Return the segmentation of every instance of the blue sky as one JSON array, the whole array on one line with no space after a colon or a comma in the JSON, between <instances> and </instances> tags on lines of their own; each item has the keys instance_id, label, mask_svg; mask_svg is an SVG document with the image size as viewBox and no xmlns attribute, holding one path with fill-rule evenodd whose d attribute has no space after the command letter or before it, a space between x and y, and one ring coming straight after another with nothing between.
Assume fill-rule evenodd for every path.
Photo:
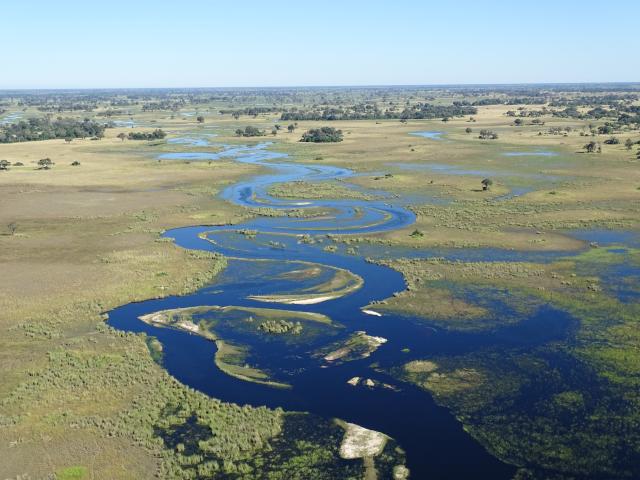
<instances>
[{"instance_id":1,"label":"blue sky","mask_svg":"<svg viewBox=\"0 0 640 480\"><path fill-rule=\"evenodd\" d=\"M351 0L299 1L280 0L268 1L139 0L96 2L69 0L4 1L0 11L0 30L3 41L0 75L0 88L181 87L309 85L433 84L640 81L640 36L638 32L640 0L612 0L605 2L568 0L470 1Z\"/></svg>"}]
</instances>

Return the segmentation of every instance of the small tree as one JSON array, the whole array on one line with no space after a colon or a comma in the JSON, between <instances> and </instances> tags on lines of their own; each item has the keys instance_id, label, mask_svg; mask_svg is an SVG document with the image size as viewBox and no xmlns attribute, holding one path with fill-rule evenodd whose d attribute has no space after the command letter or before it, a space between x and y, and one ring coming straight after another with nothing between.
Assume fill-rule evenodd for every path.
<instances>
[{"instance_id":1,"label":"small tree","mask_svg":"<svg viewBox=\"0 0 640 480\"><path fill-rule=\"evenodd\" d=\"M200 115L198 116L197 117L197 122L200 123L204 123L205 121L205 120L204 116Z\"/></svg>"},{"instance_id":2,"label":"small tree","mask_svg":"<svg viewBox=\"0 0 640 480\"><path fill-rule=\"evenodd\" d=\"M517 126L521 126L525 123L524 122L521 118L516 118L514 121L514 125Z\"/></svg>"},{"instance_id":3,"label":"small tree","mask_svg":"<svg viewBox=\"0 0 640 480\"><path fill-rule=\"evenodd\" d=\"M467 127L465 130L466 133L468 134L472 133L473 130L471 129L473 128Z\"/></svg>"},{"instance_id":4,"label":"small tree","mask_svg":"<svg viewBox=\"0 0 640 480\"><path fill-rule=\"evenodd\" d=\"M631 150L634 144L634 143L631 139L627 138L625 142L625 146L627 150Z\"/></svg>"},{"instance_id":5,"label":"small tree","mask_svg":"<svg viewBox=\"0 0 640 480\"><path fill-rule=\"evenodd\" d=\"M478 138L483 139L498 139L498 135L497 133L490 130L484 129L482 129Z\"/></svg>"},{"instance_id":6,"label":"small tree","mask_svg":"<svg viewBox=\"0 0 640 480\"><path fill-rule=\"evenodd\" d=\"M487 178L486 178L481 181L483 191L487 191L493 185L493 181L491 179Z\"/></svg>"},{"instance_id":7,"label":"small tree","mask_svg":"<svg viewBox=\"0 0 640 480\"><path fill-rule=\"evenodd\" d=\"M271 134L274 136L276 136L278 132L278 129L274 127L271 131Z\"/></svg>"},{"instance_id":8,"label":"small tree","mask_svg":"<svg viewBox=\"0 0 640 480\"><path fill-rule=\"evenodd\" d=\"M293 133L294 132L296 127L294 126L296 125L291 124L289 125L288 125L287 129L289 133Z\"/></svg>"},{"instance_id":9,"label":"small tree","mask_svg":"<svg viewBox=\"0 0 640 480\"><path fill-rule=\"evenodd\" d=\"M50 169L53 164L52 160L49 158L43 158L45 159L40 159L37 163L40 169L44 169L46 170Z\"/></svg>"},{"instance_id":10,"label":"small tree","mask_svg":"<svg viewBox=\"0 0 640 480\"><path fill-rule=\"evenodd\" d=\"M8 167L12 164L8 161L3 159L4 160L0 160L0 170L8 170Z\"/></svg>"},{"instance_id":11,"label":"small tree","mask_svg":"<svg viewBox=\"0 0 640 480\"><path fill-rule=\"evenodd\" d=\"M127 137L128 136L124 133L122 132L117 135L117 138L121 139L121 141L124 141Z\"/></svg>"},{"instance_id":12,"label":"small tree","mask_svg":"<svg viewBox=\"0 0 640 480\"><path fill-rule=\"evenodd\" d=\"M585 149L587 153L593 153L597 148L597 143L594 141L592 141L585 145L584 144L584 149Z\"/></svg>"}]
</instances>

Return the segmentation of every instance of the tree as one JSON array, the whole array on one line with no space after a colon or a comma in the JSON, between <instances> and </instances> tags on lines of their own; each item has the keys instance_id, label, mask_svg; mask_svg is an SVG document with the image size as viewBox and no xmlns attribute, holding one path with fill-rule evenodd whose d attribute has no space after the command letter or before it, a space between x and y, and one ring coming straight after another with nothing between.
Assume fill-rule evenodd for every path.
<instances>
[{"instance_id":1,"label":"tree","mask_svg":"<svg viewBox=\"0 0 640 480\"><path fill-rule=\"evenodd\" d=\"M634 144L634 143L631 139L627 138L625 142L625 146L627 150L631 150Z\"/></svg>"},{"instance_id":2,"label":"tree","mask_svg":"<svg viewBox=\"0 0 640 480\"><path fill-rule=\"evenodd\" d=\"M204 123L205 121L205 120L204 116L200 115L198 116L197 117L197 122L200 123Z\"/></svg>"},{"instance_id":3,"label":"tree","mask_svg":"<svg viewBox=\"0 0 640 480\"><path fill-rule=\"evenodd\" d=\"M0 170L8 170L8 167L12 164L8 161L3 159L4 160L0 160Z\"/></svg>"},{"instance_id":4,"label":"tree","mask_svg":"<svg viewBox=\"0 0 640 480\"><path fill-rule=\"evenodd\" d=\"M296 127L294 124L289 124L287 128L287 129L289 133L293 133L295 131Z\"/></svg>"},{"instance_id":5,"label":"tree","mask_svg":"<svg viewBox=\"0 0 640 480\"><path fill-rule=\"evenodd\" d=\"M40 159L38 162L39 169L43 169L47 170L50 169L53 164L52 160L49 158L42 158L44 159Z\"/></svg>"},{"instance_id":6,"label":"tree","mask_svg":"<svg viewBox=\"0 0 640 480\"><path fill-rule=\"evenodd\" d=\"M63 139L70 141L75 138L80 138L93 137L100 138L104 136L104 132L106 125L95 122L89 119L79 120L71 118L64 118L60 117L55 120L43 117L44 118L30 118L25 121L21 121L0 126L0 143L8 143L54 139Z\"/></svg>"},{"instance_id":7,"label":"tree","mask_svg":"<svg viewBox=\"0 0 640 480\"><path fill-rule=\"evenodd\" d=\"M490 130L484 129L482 129L478 138L483 139L498 139L498 134Z\"/></svg>"},{"instance_id":8,"label":"tree","mask_svg":"<svg viewBox=\"0 0 640 480\"><path fill-rule=\"evenodd\" d=\"M265 132L255 127L251 126L246 126L244 130L240 128L236 129L235 134L238 136L249 137L264 136Z\"/></svg>"},{"instance_id":9,"label":"tree","mask_svg":"<svg viewBox=\"0 0 640 480\"><path fill-rule=\"evenodd\" d=\"M304 142L325 143L332 142L341 142L343 139L343 135L341 130L338 130L332 127L323 127L316 129L311 129L304 133L299 141Z\"/></svg>"},{"instance_id":10,"label":"tree","mask_svg":"<svg viewBox=\"0 0 640 480\"><path fill-rule=\"evenodd\" d=\"M166 137L166 133L161 129L157 129L152 132L130 132L127 137L131 140L153 140L162 139Z\"/></svg>"},{"instance_id":11,"label":"tree","mask_svg":"<svg viewBox=\"0 0 640 480\"><path fill-rule=\"evenodd\" d=\"M487 178L486 178L481 181L483 191L485 191L489 190L490 186L493 185L493 181L491 179Z\"/></svg>"},{"instance_id":12,"label":"tree","mask_svg":"<svg viewBox=\"0 0 640 480\"><path fill-rule=\"evenodd\" d=\"M121 139L121 141L124 141L127 137L127 135L126 134L122 132L117 135L117 138Z\"/></svg>"},{"instance_id":13,"label":"tree","mask_svg":"<svg viewBox=\"0 0 640 480\"><path fill-rule=\"evenodd\" d=\"M596 149L598 145L597 144L595 141L592 141L585 145L584 146L584 147L587 153L592 153L597 150Z\"/></svg>"}]
</instances>

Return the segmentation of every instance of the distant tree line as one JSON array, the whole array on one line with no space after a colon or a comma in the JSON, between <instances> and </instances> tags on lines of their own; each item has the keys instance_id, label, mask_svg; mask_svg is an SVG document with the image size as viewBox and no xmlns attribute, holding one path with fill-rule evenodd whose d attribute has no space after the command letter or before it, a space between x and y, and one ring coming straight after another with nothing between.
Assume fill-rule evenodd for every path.
<instances>
[{"instance_id":1,"label":"distant tree line","mask_svg":"<svg viewBox=\"0 0 640 480\"><path fill-rule=\"evenodd\" d=\"M153 101L147 102L142 105L142 111L161 111L165 110L177 112L181 108L187 105L186 101L183 99L163 99L165 100Z\"/></svg>"},{"instance_id":2,"label":"distant tree line","mask_svg":"<svg viewBox=\"0 0 640 480\"><path fill-rule=\"evenodd\" d=\"M547 98L542 96L535 96L533 97L496 97L484 98L473 101L454 101L452 105L461 106L478 106L501 105L541 105L547 103Z\"/></svg>"},{"instance_id":3,"label":"distant tree line","mask_svg":"<svg viewBox=\"0 0 640 480\"><path fill-rule=\"evenodd\" d=\"M571 106L576 107L594 107L602 105L608 105L615 106L619 105L623 102L636 102L640 97L636 94L626 93L628 94L616 94L594 95L582 95L575 97L560 96L549 103L550 107L567 107Z\"/></svg>"},{"instance_id":4,"label":"distant tree line","mask_svg":"<svg viewBox=\"0 0 640 480\"><path fill-rule=\"evenodd\" d=\"M115 116L124 115L128 112L118 109L110 109L109 107L109 109L102 111L96 113L97 116L101 116L108 117Z\"/></svg>"},{"instance_id":5,"label":"distant tree line","mask_svg":"<svg viewBox=\"0 0 640 480\"><path fill-rule=\"evenodd\" d=\"M70 101L68 102L52 103L48 103L41 105L37 107L38 110L44 112L55 112L60 113L66 111L73 112L77 111L81 111L90 112L97 108L97 102L76 102Z\"/></svg>"},{"instance_id":6,"label":"distant tree line","mask_svg":"<svg viewBox=\"0 0 640 480\"><path fill-rule=\"evenodd\" d=\"M242 116L249 116L256 117L261 114L276 113L281 111L283 109L276 107L248 107L241 109L222 109L218 112L223 115L228 114L232 115L236 119Z\"/></svg>"},{"instance_id":7,"label":"distant tree line","mask_svg":"<svg viewBox=\"0 0 640 480\"><path fill-rule=\"evenodd\" d=\"M346 120L393 119L430 119L448 117L456 117L477 114L477 109L471 106L449 105L436 105L428 103L417 103L412 105L407 105L402 111L395 107L382 110L375 104L363 104L341 107L327 107L304 110L300 109L292 109L281 114L280 121L323 121Z\"/></svg>"},{"instance_id":8,"label":"distant tree line","mask_svg":"<svg viewBox=\"0 0 640 480\"><path fill-rule=\"evenodd\" d=\"M27 120L0 126L0 143L8 143L43 140L63 138L67 139L93 137L94 138L102 138L104 135L104 131L107 126L88 119L80 120L60 117L54 121L47 118L31 118Z\"/></svg>"}]
</instances>

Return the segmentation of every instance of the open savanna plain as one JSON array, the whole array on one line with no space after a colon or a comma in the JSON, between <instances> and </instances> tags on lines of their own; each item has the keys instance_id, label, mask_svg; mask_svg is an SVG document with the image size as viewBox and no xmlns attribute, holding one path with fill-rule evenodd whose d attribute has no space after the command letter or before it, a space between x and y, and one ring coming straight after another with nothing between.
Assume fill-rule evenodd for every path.
<instances>
[{"instance_id":1,"label":"open savanna plain","mask_svg":"<svg viewBox=\"0 0 640 480\"><path fill-rule=\"evenodd\" d=\"M454 354L415 357L408 350L405 363L384 369L386 374L424 389L451 412L483 447L500 459L518 467L517 478L637 478L640 455L640 354L638 280L624 268L640 268L639 244L626 241L640 230L639 130L627 126L610 133L597 133L607 118L558 117L549 113L525 118L521 127L507 111L540 110L543 105L485 105L472 114L433 119L281 120L281 111L306 105L290 98L267 112L231 114L261 102L249 95L149 111L132 106L134 127L111 126L100 140L76 138L0 144L0 157L14 164L0 175L0 478L217 478L363 478L364 468L341 465L338 450L344 429L332 422L317 420L310 429L308 416L223 403L179 384L153 358L161 354L151 338L115 331L105 324L104 312L130 302L191 292L215 280L228 261L222 255L182 249L160 235L167 229L192 225L230 225L270 212L243 208L218 197L225 187L267 170L226 157L210 161L157 160L158 155L187 148L168 139L213 134L212 145L188 148L216 153L223 144L274 143L268 148L289 154L289 161L310 165L330 165L352 169L356 176L320 183L281 183L268 190L274 197L380 199L408 208L417 218L409 227L365 235L333 235L323 241L352 252L402 272L408 289L368 307L384 314L400 314L431 328L472 336L505 338L547 311L552 321L532 325L531 344L483 342ZM189 435L171 429L193 418L205 419L207 431L189 431L204 453L196 466L188 465ZM302 132L329 125L343 132L339 143L300 143ZM120 133L151 132L160 127L168 138L140 141L117 137ZM573 231L624 233L611 238L612 249L598 244L597 237L574 235ZM239 138L235 130L251 126L265 132L264 136ZM432 103L446 106L461 96L442 91ZM415 103L416 99L401 91L387 94L397 102ZM42 117L43 112L28 106L21 117ZM55 162L49 170L36 168L42 157ZM478 139L482 129L498 134L494 139ZM601 150L587 153L585 145L594 141ZM442 132L434 138L419 136L415 132ZM98 119L94 112L68 115ZM112 117L127 122L129 115L116 114Z\"/></svg>"}]
</instances>

